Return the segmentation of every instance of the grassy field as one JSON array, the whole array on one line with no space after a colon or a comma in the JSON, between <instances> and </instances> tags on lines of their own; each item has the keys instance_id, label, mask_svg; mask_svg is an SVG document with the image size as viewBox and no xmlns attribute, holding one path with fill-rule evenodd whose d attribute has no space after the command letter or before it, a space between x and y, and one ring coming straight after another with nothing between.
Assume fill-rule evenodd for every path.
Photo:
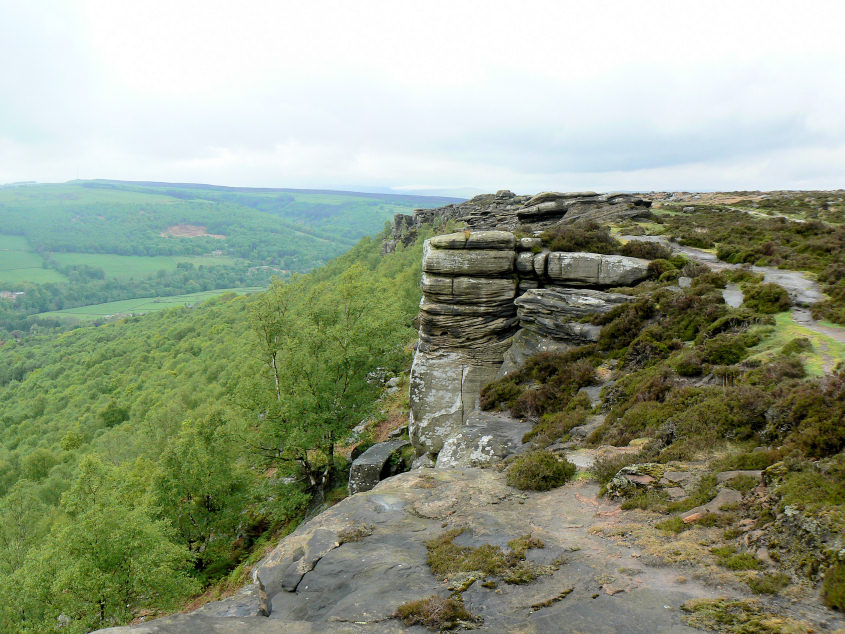
<instances>
[{"instance_id":1,"label":"grassy field","mask_svg":"<svg viewBox=\"0 0 845 634\"><path fill-rule=\"evenodd\" d=\"M246 294L264 291L264 287L240 287L238 288L218 289L196 293L168 297L140 298L86 306L58 311L42 313L41 316L48 317L65 317L83 321L89 321L132 314L140 314L158 311L173 307L198 304L216 296L226 293Z\"/></svg>"},{"instance_id":2,"label":"grassy field","mask_svg":"<svg viewBox=\"0 0 845 634\"><path fill-rule=\"evenodd\" d=\"M63 275L52 269L44 268L44 260L40 255L32 250L26 238L22 236L0 235L0 284L5 283L13 284L26 281L36 283L55 282L62 281L66 279Z\"/></svg>"},{"instance_id":3,"label":"grassy field","mask_svg":"<svg viewBox=\"0 0 845 634\"><path fill-rule=\"evenodd\" d=\"M807 338L813 346L810 350L801 354L802 359L808 372L811 376L821 376L826 370L830 370L839 360L845 359L845 345L823 334L818 333L794 321L791 312L783 312L774 316L776 324L774 327L768 326L761 328L761 333L767 334L762 342L752 349L752 359L764 361L769 359L779 352L788 343L796 338ZM834 328L842 328L834 324L828 325Z\"/></svg>"},{"instance_id":4,"label":"grassy field","mask_svg":"<svg viewBox=\"0 0 845 634\"><path fill-rule=\"evenodd\" d=\"M153 276L160 270L171 271L175 270L179 262L188 262L198 266L230 265L244 262L234 257L222 256L130 256L107 254L71 253L54 253L51 257L63 266L85 265L103 269L107 277L122 278L139 278Z\"/></svg>"}]
</instances>

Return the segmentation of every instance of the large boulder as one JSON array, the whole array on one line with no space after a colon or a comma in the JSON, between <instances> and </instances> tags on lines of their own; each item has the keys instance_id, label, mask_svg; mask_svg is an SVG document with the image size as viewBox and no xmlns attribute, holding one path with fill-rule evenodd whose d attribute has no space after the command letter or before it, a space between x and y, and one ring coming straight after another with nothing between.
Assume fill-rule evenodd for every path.
<instances>
[{"instance_id":1,"label":"large boulder","mask_svg":"<svg viewBox=\"0 0 845 634\"><path fill-rule=\"evenodd\" d=\"M469 276L475 275L486 276L499 276L513 272L515 255L514 250L433 248L427 240L423 255L423 269L426 273Z\"/></svg>"},{"instance_id":2,"label":"large boulder","mask_svg":"<svg viewBox=\"0 0 845 634\"><path fill-rule=\"evenodd\" d=\"M522 440L525 433L530 431L530 427L511 417L503 414L476 411L469 416L463 426L447 439L437 457L436 468L463 468L485 466L502 460L507 457L524 451Z\"/></svg>"},{"instance_id":3,"label":"large boulder","mask_svg":"<svg viewBox=\"0 0 845 634\"><path fill-rule=\"evenodd\" d=\"M375 444L354 460L351 466L348 484L348 490L350 495L370 490L383 479L392 476L409 468L411 464L403 465L400 451L411 444L406 440L398 439L391 441Z\"/></svg>"},{"instance_id":4,"label":"large boulder","mask_svg":"<svg viewBox=\"0 0 845 634\"><path fill-rule=\"evenodd\" d=\"M556 283L574 286L628 286L643 280L648 276L648 260L623 256L574 252L552 252L547 255L544 274Z\"/></svg>"}]
</instances>

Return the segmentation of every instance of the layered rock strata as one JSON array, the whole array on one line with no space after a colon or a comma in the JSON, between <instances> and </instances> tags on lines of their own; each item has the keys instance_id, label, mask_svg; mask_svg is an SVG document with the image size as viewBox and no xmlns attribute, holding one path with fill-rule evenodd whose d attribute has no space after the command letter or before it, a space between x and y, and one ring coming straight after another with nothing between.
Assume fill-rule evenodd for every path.
<instances>
[{"instance_id":1,"label":"layered rock strata","mask_svg":"<svg viewBox=\"0 0 845 634\"><path fill-rule=\"evenodd\" d=\"M642 217L648 214L652 201L633 194L600 194L593 192L576 192L572 193L546 192L533 196L519 196L508 190L501 190L493 194L479 195L467 201L434 209L415 209L413 215L399 214L394 218L392 239L386 248L391 251L400 240L407 244L415 238L417 229L424 224L442 224L450 220L462 223L474 230L512 230L528 224L534 230L542 230L561 223L567 224L582 221L605 222L627 218Z\"/></svg>"},{"instance_id":2,"label":"layered rock strata","mask_svg":"<svg viewBox=\"0 0 845 634\"><path fill-rule=\"evenodd\" d=\"M492 230L488 231L465 231L437 236L426 241L423 252L419 341L410 376L410 438L418 453L436 457L443 449L445 441L463 432L469 416L478 409L481 388L501 374L503 368L514 369L531 353L597 341L599 327L578 321L586 315L605 312L631 298L599 289L635 284L647 276L648 260L611 255L580 253L543 252L539 238L517 238L509 231ZM455 459L438 460L438 464L455 463ZM488 454L499 458L498 450ZM460 450L460 455L473 453Z\"/></svg>"},{"instance_id":3,"label":"layered rock strata","mask_svg":"<svg viewBox=\"0 0 845 634\"><path fill-rule=\"evenodd\" d=\"M481 388L495 377L518 321L515 303L517 281L514 273L515 239L512 233L500 231L459 232L427 240L424 248L419 343L410 374L410 396L411 406L409 430L412 441L419 452L439 453L444 439L450 436L477 407Z\"/></svg>"}]
</instances>

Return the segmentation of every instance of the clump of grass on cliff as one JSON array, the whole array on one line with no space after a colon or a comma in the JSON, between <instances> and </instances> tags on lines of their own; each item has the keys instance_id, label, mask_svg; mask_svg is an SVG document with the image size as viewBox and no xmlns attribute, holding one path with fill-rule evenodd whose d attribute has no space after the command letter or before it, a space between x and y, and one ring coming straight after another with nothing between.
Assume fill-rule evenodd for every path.
<instances>
[{"instance_id":1,"label":"clump of grass on cliff","mask_svg":"<svg viewBox=\"0 0 845 634\"><path fill-rule=\"evenodd\" d=\"M422 625L434 631L439 631L452 629L464 624L468 625L479 621L479 618L469 612L461 601L455 598L444 598L433 594L428 598L407 602L398 607L394 616L402 621L405 626Z\"/></svg>"},{"instance_id":2,"label":"clump of grass on cliff","mask_svg":"<svg viewBox=\"0 0 845 634\"><path fill-rule=\"evenodd\" d=\"M725 598L718 599L693 599L684 603L680 608L688 615L683 618L688 625L699 629L727 634L782 634L811 631L806 625L791 618L778 615L765 611L759 601L748 599L733 600Z\"/></svg>"},{"instance_id":3,"label":"clump of grass on cliff","mask_svg":"<svg viewBox=\"0 0 845 634\"><path fill-rule=\"evenodd\" d=\"M506 470L506 480L509 485L522 490L545 491L561 486L571 479L575 475L576 466L564 458L559 459L554 453L544 450L528 452L516 458Z\"/></svg>"},{"instance_id":4,"label":"clump of grass on cliff","mask_svg":"<svg viewBox=\"0 0 845 634\"><path fill-rule=\"evenodd\" d=\"M483 544L477 547L461 546L455 543L455 539L464 533L464 529L452 529L426 542L428 552L427 563L434 574L443 577L458 573L476 573L500 578L506 582L516 584L526 583L536 578L541 572L539 567L525 561L525 555L530 548L544 548L543 542L529 535L512 540L508 544L509 551L490 544Z\"/></svg>"},{"instance_id":5,"label":"clump of grass on cliff","mask_svg":"<svg viewBox=\"0 0 845 634\"><path fill-rule=\"evenodd\" d=\"M542 238L543 244L552 251L575 252L585 252L607 254L619 254L627 256L653 260L660 258L667 259L671 257L671 251L666 247L660 244L646 241L632 240L624 244L615 238L607 227L592 221L582 221L574 223L556 226L543 233Z\"/></svg>"}]
</instances>

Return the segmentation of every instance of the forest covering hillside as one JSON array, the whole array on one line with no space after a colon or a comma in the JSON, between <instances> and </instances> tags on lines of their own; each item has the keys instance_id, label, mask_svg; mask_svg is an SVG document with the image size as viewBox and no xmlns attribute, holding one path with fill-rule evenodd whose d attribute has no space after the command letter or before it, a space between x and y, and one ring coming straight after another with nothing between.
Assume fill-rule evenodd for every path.
<instances>
[{"instance_id":1,"label":"forest covering hillside","mask_svg":"<svg viewBox=\"0 0 845 634\"><path fill-rule=\"evenodd\" d=\"M0 631L80 631L125 621L139 608L170 608L227 575L269 539L297 521L313 495L318 499L337 485L346 458L336 452L351 427L376 409L381 384L365 381L375 367L396 373L408 363L407 343L415 336L411 325L419 300L418 284L421 243L381 258L381 240L366 238L346 254L310 274L256 296L223 295L195 308L178 308L51 336L34 336L0 347L0 589L5 599L0 610ZM327 475L314 487L303 477L309 473ZM274 374L282 380L282 393L274 385ZM303 371L315 380L303 385ZM235 569L232 584L242 580Z\"/></svg>"},{"instance_id":2,"label":"forest covering hillside","mask_svg":"<svg viewBox=\"0 0 845 634\"><path fill-rule=\"evenodd\" d=\"M182 307L48 336L35 334L0 346L0 593L0 631L82 632L186 606L243 585L249 567L305 516L345 496L351 428L363 421L392 428L400 425L409 405L401 391L386 399L380 378L401 375L409 368L417 315L423 239L447 227L421 227L412 243L381 256L383 235L363 239L346 253L307 274L273 282L266 292L250 296L225 294L193 308ZM648 218L605 227L585 222L544 232L541 242L554 250L620 253L651 259L647 279L623 291L633 299L607 313L582 319L601 330L596 343L531 357L523 368L487 385L481 393L484 409L505 410L526 425L525 441L539 451L573 441L572 431L601 415L602 422L582 440L584 447L607 453L582 475L608 486L622 469L653 465L660 471L681 466L701 476L695 490L680 503L660 491L623 491L623 510L634 512L644 551L663 555L674 547L691 564L756 593L801 592L819 585L829 606L844 609L845 564L834 562L822 544L796 540L784 508L788 505L825 535L843 534L843 344L792 321L788 293L750 270L715 271L661 244L616 240L620 233L698 239L736 261L795 266L820 273L831 292L825 306L834 321L841 310L842 231L840 222L788 223L729 210L687 210L666 204ZM770 469L765 486L713 524L685 522L680 515L717 496L716 473L739 469ZM755 555L739 551L749 521L781 539L779 568L765 571ZM742 306L728 306L723 292L729 285L742 291ZM597 406L579 389L605 385ZM743 229L726 233L725 222Z\"/></svg>"},{"instance_id":3,"label":"forest covering hillside","mask_svg":"<svg viewBox=\"0 0 845 634\"><path fill-rule=\"evenodd\" d=\"M0 341L75 321L73 315L56 311L139 298L172 297L219 289L265 286L273 275L283 277L310 270L352 247L362 236L375 234L396 212L408 212L414 208L441 205L452 199L433 197L302 190L232 188L203 185L108 181L76 181L63 184L27 184L0 188ZM105 307L99 314L121 314L123 306Z\"/></svg>"}]
</instances>

